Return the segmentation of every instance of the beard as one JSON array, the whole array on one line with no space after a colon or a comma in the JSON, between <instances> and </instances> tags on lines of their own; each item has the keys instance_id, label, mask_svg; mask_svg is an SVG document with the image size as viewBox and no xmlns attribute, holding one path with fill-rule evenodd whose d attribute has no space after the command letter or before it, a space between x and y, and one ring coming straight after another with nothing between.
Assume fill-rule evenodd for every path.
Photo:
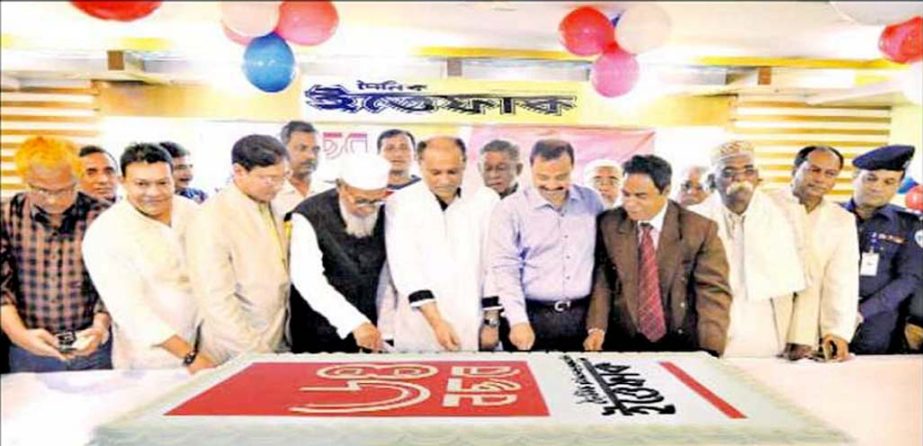
<instances>
[{"instance_id":1,"label":"beard","mask_svg":"<svg viewBox=\"0 0 923 446\"><path fill-rule=\"evenodd\" d=\"M373 235L378 219L380 212L377 210L372 214L367 217L359 217L352 214L345 210L345 206L340 202L340 213L345 223L345 230L348 235L358 238L365 238Z\"/></svg>"}]
</instances>

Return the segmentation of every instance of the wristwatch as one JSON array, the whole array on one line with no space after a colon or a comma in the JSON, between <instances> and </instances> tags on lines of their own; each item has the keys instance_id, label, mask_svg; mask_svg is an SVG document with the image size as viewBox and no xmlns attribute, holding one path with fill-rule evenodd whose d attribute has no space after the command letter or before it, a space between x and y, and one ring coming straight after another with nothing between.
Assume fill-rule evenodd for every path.
<instances>
[{"instance_id":1,"label":"wristwatch","mask_svg":"<svg viewBox=\"0 0 923 446\"><path fill-rule=\"evenodd\" d=\"M495 317L493 318L484 318L483 322L485 326L492 328L496 328L500 326L500 321L499 317Z\"/></svg>"},{"instance_id":2,"label":"wristwatch","mask_svg":"<svg viewBox=\"0 0 923 446\"><path fill-rule=\"evenodd\" d=\"M189 353L185 355L182 362L184 367L185 366L190 366L195 360L197 358L198 352L196 349L192 349Z\"/></svg>"}]
</instances>

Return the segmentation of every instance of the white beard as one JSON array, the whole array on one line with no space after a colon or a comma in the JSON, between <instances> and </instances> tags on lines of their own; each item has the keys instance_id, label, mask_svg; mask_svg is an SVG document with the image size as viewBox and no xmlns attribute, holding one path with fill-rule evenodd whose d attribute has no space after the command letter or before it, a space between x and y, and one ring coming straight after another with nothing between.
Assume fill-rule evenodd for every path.
<instances>
[{"instance_id":1,"label":"white beard","mask_svg":"<svg viewBox=\"0 0 923 446\"><path fill-rule=\"evenodd\" d=\"M346 211L345 207L341 201L339 208L341 216L346 225L345 230L348 235L358 238L363 238L371 236L374 232L375 227L380 213L379 210L369 216L364 218L355 216Z\"/></svg>"}]
</instances>

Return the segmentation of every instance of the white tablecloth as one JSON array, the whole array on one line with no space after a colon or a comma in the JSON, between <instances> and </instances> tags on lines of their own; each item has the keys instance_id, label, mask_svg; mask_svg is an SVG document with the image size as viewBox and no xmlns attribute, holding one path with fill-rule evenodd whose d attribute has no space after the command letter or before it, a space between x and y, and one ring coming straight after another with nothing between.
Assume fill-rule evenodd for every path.
<instances>
[{"instance_id":1,"label":"white tablecloth","mask_svg":"<svg viewBox=\"0 0 923 446\"><path fill-rule=\"evenodd\" d=\"M917 356L860 357L841 364L824 364L807 361L795 363L773 359L734 359L727 361L741 368L780 393L856 439L858 445L919 446L923 443L923 356ZM0 381L0 444L7 445L78 445L88 442L95 427L110 421L129 410L153 399L191 378L183 369L172 370L68 372L44 374L20 374L4 375Z\"/></svg>"}]
</instances>

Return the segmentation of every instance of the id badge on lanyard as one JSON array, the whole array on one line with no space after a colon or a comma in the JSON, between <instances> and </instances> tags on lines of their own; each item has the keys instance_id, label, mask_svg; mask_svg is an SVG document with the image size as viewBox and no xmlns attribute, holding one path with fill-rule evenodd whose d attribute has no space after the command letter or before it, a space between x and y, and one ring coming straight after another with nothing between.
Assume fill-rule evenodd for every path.
<instances>
[{"instance_id":1,"label":"id badge on lanyard","mask_svg":"<svg viewBox=\"0 0 923 446\"><path fill-rule=\"evenodd\" d=\"M860 261L860 276L876 276L879 262L879 254L878 250L879 242L877 234L873 232L870 235L869 251L862 253Z\"/></svg>"}]
</instances>

